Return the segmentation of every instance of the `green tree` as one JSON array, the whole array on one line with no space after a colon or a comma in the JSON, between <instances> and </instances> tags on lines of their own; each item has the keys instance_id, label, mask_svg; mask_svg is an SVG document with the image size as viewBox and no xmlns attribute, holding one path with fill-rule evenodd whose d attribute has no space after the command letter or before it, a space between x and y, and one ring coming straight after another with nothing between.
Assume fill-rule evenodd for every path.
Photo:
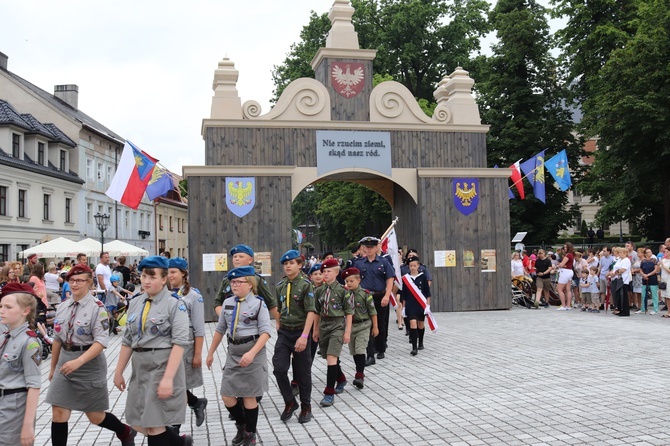
<instances>
[{"instance_id":1,"label":"green tree","mask_svg":"<svg viewBox=\"0 0 670 446\"><path fill-rule=\"evenodd\" d=\"M499 0L489 16L491 26L495 29L498 41L493 47L493 56L479 58L473 77L477 80L478 101L483 121L492 126L487 136L488 160L490 166L497 165L506 167L519 160L526 160L544 148L548 157L567 147L573 173L577 169L576 156L580 152L579 145L572 133L573 125L570 111L563 105L567 93L559 77L557 63L550 53L551 48L546 9L533 0ZM548 172L546 178L546 204L534 198L533 194L526 192L526 200L511 200L510 205L510 220L512 233L522 231L529 232L525 242L531 244L553 241L560 230L566 228L574 217L574 210L566 209L567 195L554 187Z\"/></svg>"},{"instance_id":2,"label":"green tree","mask_svg":"<svg viewBox=\"0 0 670 446\"><path fill-rule=\"evenodd\" d=\"M638 12L631 25L637 29L634 35L623 47L613 51L593 82L592 95L586 100L585 121L599 139L594 163L580 186L581 190L596 200L602 206L597 215L600 222L611 223L624 219L634 223L642 235L656 240L663 239L670 233L670 180L668 182L670 163L670 55L670 10L665 0L640 1Z\"/></svg>"}]
</instances>

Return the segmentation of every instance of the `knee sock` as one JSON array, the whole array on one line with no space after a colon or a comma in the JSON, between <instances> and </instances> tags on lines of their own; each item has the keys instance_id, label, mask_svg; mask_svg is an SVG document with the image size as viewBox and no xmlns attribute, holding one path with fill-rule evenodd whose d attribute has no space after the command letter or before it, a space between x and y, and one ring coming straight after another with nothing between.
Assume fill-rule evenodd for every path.
<instances>
[{"instance_id":1,"label":"knee sock","mask_svg":"<svg viewBox=\"0 0 670 446\"><path fill-rule=\"evenodd\" d=\"M408 317L404 317L403 319L405 327L408 328L409 328L409 319Z\"/></svg>"},{"instance_id":2,"label":"knee sock","mask_svg":"<svg viewBox=\"0 0 670 446\"><path fill-rule=\"evenodd\" d=\"M249 432L255 433L257 424L259 410L257 405L257 407L252 409L246 408L245 407L246 425L246 431Z\"/></svg>"},{"instance_id":3,"label":"knee sock","mask_svg":"<svg viewBox=\"0 0 670 446\"><path fill-rule=\"evenodd\" d=\"M337 377L336 379L337 383L347 382L346 377L343 373L340 365L340 361L338 357L337 370Z\"/></svg>"},{"instance_id":4,"label":"knee sock","mask_svg":"<svg viewBox=\"0 0 670 446\"><path fill-rule=\"evenodd\" d=\"M199 400L193 393L187 390L187 404L191 407L193 407L197 405Z\"/></svg>"},{"instance_id":5,"label":"knee sock","mask_svg":"<svg viewBox=\"0 0 670 446\"><path fill-rule=\"evenodd\" d=\"M360 354L352 356L356 365L356 372L360 373L364 373L365 365L365 361L366 359L365 354Z\"/></svg>"},{"instance_id":6,"label":"knee sock","mask_svg":"<svg viewBox=\"0 0 670 446\"><path fill-rule=\"evenodd\" d=\"M176 425L166 426L169 430L170 427L178 436L180 434L180 430L181 424L174 424Z\"/></svg>"},{"instance_id":7,"label":"knee sock","mask_svg":"<svg viewBox=\"0 0 670 446\"><path fill-rule=\"evenodd\" d=\"M124 439L130 431L130 427L127 425L122 423L116 416L111 413L105 413L105 417L103 421L98 425L101 427L115 432L118 438Z\"/></svg>"},{"instance_id":8,"label":"knee sock","mask_svg":"<svg viewBox=\"0 0 670 446\"><path fill-rule=\"evenodd\" d=\"M412 349L415 350L417 349L417 345L418 329L414 328L410 328L410 342L412 346Z\"/></svg>"},{"instance_id":9,"label":"knee sock","mask_svg":"<svg viewBox=\"0 0 670 446\"><path fill-rule=\"evenodd\" d=\"M245 424L245 411L242 406L243 405L237 404L235 406L231 407L226 407L226 408L233 417L235 420L236 424Z\"/></svg>"},{"instance_id":10,"label":"knee sock","mask_svg":"<svg viewBox=\"0 0 670 446\"><path fill-rule=\"evenodd\" d=\"M426 328L421 328L419 329L418 330L418 339L420 344L423 344L425 329Z\"/></svg>"},{"instance_id":11,"label":"knee sock","mask_svg":"<svg viewBox=\"0 0 670 446\"><path fill-rule=\"evenodd\" d=\"M336 365L328 365L327 370L326 388L328 389L332 389L335 387L335 383L338 375L338 366Z\"/></svg>"},{"instance_id":12,"label":"knee sock","mask_svg":"<svg viewBox=\"0 0 670 446\"><path fill-rule=\"evenodd\" d=\"M148 446L178 446L183 445L184 439L175 432L167 427L166 431L158 435L147 436L147 442Z\"/></svg>"},{"instance_id":13,"label":"knee sock","mask_svg":"<svg viewBox=\"0 0 670 446\"><path fill-rule=\"evenodd\" d=\"M68 422L59 423L55 422L51 422L51 426L52 446L67 446L68 430Z\"/></svg>"}]
</instances>

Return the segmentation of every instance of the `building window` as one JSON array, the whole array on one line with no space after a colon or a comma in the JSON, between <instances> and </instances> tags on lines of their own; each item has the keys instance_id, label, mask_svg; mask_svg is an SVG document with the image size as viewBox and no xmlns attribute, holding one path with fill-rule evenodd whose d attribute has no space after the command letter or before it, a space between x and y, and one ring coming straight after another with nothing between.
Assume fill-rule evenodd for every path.
<instances>
[{"instance_id":1,"label":"building window","mask_svg":"<svg viewBox=\"0 0 670 446\"><path fill-rule=\"evenodd\" d=\"M65 198L65 222L70 224L71 220L71 205L72 199L70 198Z\"/></svg>"},{"instance_id":2,"label":"building window","mask_svg":"<svg viewBox=\"0 0 670 446\"><path fill-rule=\"evenodd\" d=\"M92 224L92 205L91 203L87 203L87 209L86 220L87 224Z\"/></svg>"},{"instance_id":3,"label":"building window","mask_svg":"<svg viewBox=\"0 0 670 446\"><path fill-rule=\"evenodd\" d=\"M7 192L8 190L6 186L0 186L0 215L5 216L7 215Z\"/></svg>"},{"instance_id":4,"label":"building window","mask_svg":"<svg viewBox=\"0 0 670 446\"><path fill-rule=\"evenodd\" d=\"M169 228L170 232L173 232L173 221L172 216L169 216Z\"/></svg>"},{"instance_id":5,"label":"building window","mask_svg":"<svg viewBox=\"0 0 670 446\"><path fill-rule=\"evenodd\" d=\"M128 229L129 229L130 221L130 213L129 211L125 211L125 228Z\"/></svg>"},{"instance_id":6,"label":"building window","mask_svg":"<svg viewBox=\"0 0 670 446\"><path fill-rule=\"evenodd\" d=\"M144 213L140 213L139 222L139 230L144 230Z\"/></svg>"},{"instance_id":7,"label":"building window","mask_svg":"<svg viewBox=\"0 0 670 446\"><path fill-rule=\"evenodd\" d=\"M107 179L111 181L112 177L112 168L111 166L107 166Z\"/></svg>"},{"instance_id":8,"label":"building window","mask_svg":"<svg viewBox=\"0 0 670 446\"><path fill-rule=\"evenodd\" d=\"M18 192L18 217L23 218L27 217L26 216L26 199L27 191L25 190L21 190L21 188Z\"/></svg>"},{"instance_id":9,"label":"building window","mask_svg":"<svg viewBox=\"0 0 670 446\"><path fill-rule=\"evenodd\" d=\"M93 169L92 160L87 159L86 162L86 174L88 179L93 179Z\"/></svg>"},{"instance_id":10,"label":"building window","mask_svg":"<svg viewBox=\"0 0 670 446\"><path fill-rule=\"evenodd\" d=\"M104 179L103 163L97 163L97 177L99 181L105 180Z\"/></svg>"},{"instance_id":11,"label":"building window","mask_svg":"<svg viewBox=\"0 0 670 446\"><path fill-rule=\"evenodd\" d=\"M38 164L43 165L45 165L45 144L40 142L38 142Z\"/></svg>"},{"instance_id":12,"label":"building window","mask_svg":"<svg viewBox=\"0 0 670 446\"><path fill-rule=\"evenodd\" d=\"M163 222L163 216L161 215L157 216L159 217L159 229L162 230L164 229Z\"/></svg>"},{"instance_id":13,"label":"building window","mask_svg":"<svg viewBox=\"0 0 670 446\"><path fill-rule=\"evenodd\" d=\"M12 136L12 153L13 157L18 158L20 158L20 143L21 137L19 134L13 133Z\"/></svg>"},{"instance_id":14,"label":"building window","mask_svg":"<svg viewBox=\"0 0 670 446\"><path fill-rule=\"evenodd\" d=\"M43 195L44 199L43 202L44 206L43 219L47 221L51 220L50 219L50 195L46 194Z\"/></svg>"},{"instance_id":15,"label":"building window","mask_svg":"<svg viewBox=\"0 0 670 446\"><path fill-rule=\"evenodd\" d=\"M7 244L0 244L0 262L7 262L10 260L9 257L9 245Z\"/></svg>"},{"instance_id":16,"label":"building window","mask_svg":"<svg viewBox=\"0 0 670 446\"><path fill-rule=\"evenodd\" d=\"M66 151L64 150L60 150L60 162L59 167L61 171L66 171Z\"/></svg>"}]
</instances>

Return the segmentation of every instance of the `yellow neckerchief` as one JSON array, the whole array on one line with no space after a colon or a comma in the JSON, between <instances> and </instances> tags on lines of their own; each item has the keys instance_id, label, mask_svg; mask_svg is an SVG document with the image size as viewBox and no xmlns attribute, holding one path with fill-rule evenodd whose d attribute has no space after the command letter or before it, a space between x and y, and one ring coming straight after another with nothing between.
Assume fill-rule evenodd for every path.
<instances>
[{"instance_id":1,"label":"yellow neckerchief","mask_svg":"<svg viewBox=\"0 0 670 446\"><path fill-rule=\"evenodd\" d=\"M231 328L231 338L234 339L236 332L237 327L238 325L240 310L241 303L245 301L247 297L240 298L236 297L235 299L237 304L234 313L233 317L234 321L233 320L233 325Z\"/></svg>"}]
</instances>

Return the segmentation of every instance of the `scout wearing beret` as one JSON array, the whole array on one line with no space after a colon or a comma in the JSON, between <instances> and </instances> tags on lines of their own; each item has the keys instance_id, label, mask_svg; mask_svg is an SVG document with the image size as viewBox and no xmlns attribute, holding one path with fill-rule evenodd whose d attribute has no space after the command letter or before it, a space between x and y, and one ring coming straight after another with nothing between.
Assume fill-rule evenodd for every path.
<instances>
[{"instance_id":1,"label":"scout wearing beret","mask_svg":"<svg viewBox=\"0 0 670 446\"><path fill-rule=\"evenodd\" d=\"M272 319L279 321L279 315L277 309L277 304L274 289L263 277L255 273L257 278L257 294L264 299ZM233 267L236 268L244 266L253 266L254 260L254 252L250 246L242 244L238 244L230 250ZM227 276L223 280L215 299L214 306L215 311L218 317L221 312L221 307L224 300L234 295L233 291L230 286Z\"/></svg>"},{"instance_id":2,"label":"scout wearing beret","mask_svg":"<svg viewBox=\"0 0 670 446\"><path fill-rule=\"evenodd\" d=\"M176 431L168 426L184 424L185 418L186 383L183 360L183 352L189 345L189 323L186 305L181 298L174 298L166 286L169 263L165 257L153 256L142 260L138 266L142 287L144 292L131 300L120 353L114 376L114 384L121 392L127 388L123 373L132 356L132 368L125 411L126 419L135 429L148 436L148 446L179 445L192 445L192 438L188 435L180 437Z\"/></svg>"},{"instance_id":3,"label":"scout wearing beret","mask_svg":"<svg viewBox=\"0 0 670 446\"><path fill-rule=\"evenodd\" d=\"M108 345L109 318L104 304L91 294L93 273L88 266L79 264L71 268L66 277L72 290L72 297L59 305L54 321L54 340L52 346L52 357L49 378L51 382L45 402L52 405L52 422L51 426L52 446L66 446L68 442L68 421L73 410L85 412L90 422L115 432L122 445L133 445L137 432L129 426L120 422L118 418L111 413L105 412L109 407L107 380L107 362L103 351Z\"/></svg>"},{"instance_id":4,"label":"scout wearing beret","mask_svg":"<svg viewBox=\"0 0 670 446\"><path fill-rule=\"evenodd\" d=\"M366 358L366 350L372 330L372 336L377 336L379 332L377 324L377 315L372 295L366 290L360 287L360 271L356 268L352 267L347 269L342 273L347 287L347 299L353 299L354 312L351 337L349 344L349 349L353 357L356 367L355 379L353 381L354 386L360 389L364 388L364 374Z\"/></svg>"},{"instance_id":5,"label":"scout wearing beret","mask_svg":"<svg viewBox=\"0 0 670 446\"><path fill-rule=\"evenodd\" d=\"M292 359L294 379L298 382L301 404L301 410L298 422L303 423L310 421L312 417L310 400L312 387L311 370L311 344L308 340L315 316L315 308L313 288L311 283L301 273L303 260L299 252L295 250L290 250L283 254L280 260L283 266L285 277L277 284L276 293L280 315L280 324L273 359L274 374L286 406L281 416L281 420L287 422L298 408L298 404L293 394L288 376L288 371Z\"/></svg>"},{"instance_id":6,"label":"scout wearing beret","mask_svg":"<svg viewBox=\"0 0 670 446\"><path fill-rule=\"evenodd\" d=\"M272 325L267 307L263 299L256 295L257 278L253 266L246 266L233 269L226 274L235 294L223 302L223 311L219 320L206 360L207 366L211 369L214 353L225 336L227 338L228 348L221 384L221 395L227 409L236 421L237 434L232 440L232 445L255 445L258 415L258 405L257 398L262 396L268 390L267 355L265 346L270 337ZM238 398L243 398L244 409L238 405Z\"/></svg>"},{"instance_id":7,"label":"scout wearing beret","mask_svg":"<svg viewBox=\"0 0 670 446\"><path fill-rule=\"evenodd\" d=\"M340 270L339 263L334 259L328 259L322 263L321 269L325 283L315 292L316 317L313 334L313 339L318 340L322 357L327 360L327 371L326 386L324 390L324 396L321 402L321 406L332 406L334 402L334 395L343 392L347 382L339 363L339 358L343 344L348 343L350 339L354 309L352 300L346 297L346 291L337 280ZM337 380L337 387L334 385Z\"/></svg>"},{"instance_id":8,"label":"scout wearing beret","mask_svg":"<svg viewBox=\"0 0 670 446\"><path fill-rule=\"evenodd\" d=\"M0 445L8 445L33 444L35 437L35 429L36 411L39 398L41 379L40 365L41 361L41 346L36 333L29 328L35 323L36 297L30 285L11 282L4 285L0 293L0 330L4 334L0 339L0 423L1 428Z\"/></svg>"},{"instance_id":9,"label":"scout wearing beret","mask_svg":"<svg viewBox=\"0 0 670 446\"><path fill-rule=\"evenodd\" d=\"M385 259L377 255L379 238L367 236L360 240L365 256L355 262L353 266L360 270L361 282L360 286L367 290L372 294L378 318L379 335L371 337L368 345L366 366L376 364L374 353L377 352L377 359L384 359L387 344L389 317L389 299L393 290L393 281L395 274L393 266Z\"/></svg>"},{"instance_id":10,"label":"scout wearing beret","mask_svg":"<svg viewBox=\"0 0 670 446\"><path fill-rule=\"evenodd\" d=\"M190 390L203 385L202 364L202 349L205 333L204 300L199 291L191 286L188 279L188 264L185 259L177 257L168 260L168 280L173 296L184 301L189 319L189 345L184 349L183 360L186 378L186 384L187 404L193 411L196 417L196 426L201 426L205 419L205 412L208 402L207 398L197 398Z\"/></svg>"}]
</instances>

